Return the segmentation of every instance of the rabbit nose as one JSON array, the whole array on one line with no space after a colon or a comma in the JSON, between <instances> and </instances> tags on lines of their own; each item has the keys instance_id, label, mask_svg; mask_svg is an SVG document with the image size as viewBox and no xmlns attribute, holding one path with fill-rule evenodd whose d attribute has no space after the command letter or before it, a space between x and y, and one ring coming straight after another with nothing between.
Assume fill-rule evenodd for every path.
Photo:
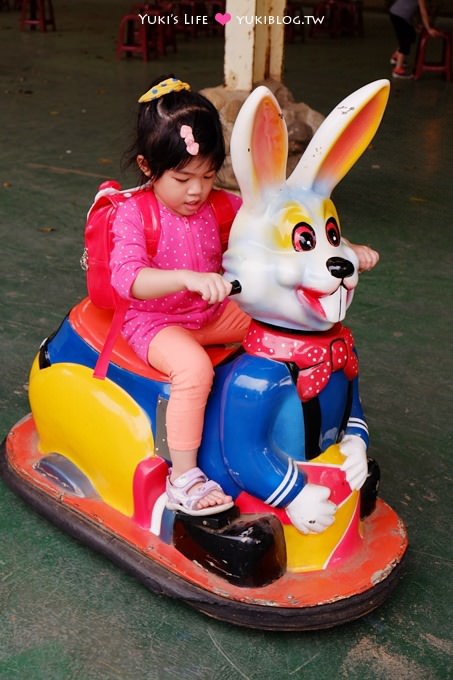
<instances>
[{"instance_id":1,"label":"rabbit nose","mask_svg":"<svg viewBox=\"0 0 453 680\"><path fill-rule=\"evenodd\" d=\"M355 270L353 264L349 261L343 258L339 257L332 257L327 260L326 265L331 275L337 278L342 279L346 278L353 275Z\"/></svg>"}]
</instances>

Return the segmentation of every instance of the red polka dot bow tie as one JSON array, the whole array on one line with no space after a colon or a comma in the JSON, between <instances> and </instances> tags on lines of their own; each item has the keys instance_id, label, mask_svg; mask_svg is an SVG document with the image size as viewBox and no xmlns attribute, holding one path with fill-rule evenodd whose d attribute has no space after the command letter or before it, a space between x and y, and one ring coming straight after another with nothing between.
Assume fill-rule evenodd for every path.
<instances>
[{"instance_id":1,"label":"red polka dot bow tie","mask_svg":"<svg viewBox=\"0 0 453 680\"><path fill-rule=\"evenodd\" d=\"M334 325L330 330L318 333L285 333L285 331L252 321L243 345L247 352L254 355L295 364L299 370L296 385L300 399L304 402L316 397L326 387L332 372L343 370L347 379L352 381L358 374L358 361L354 348L353 336L350 331L339 323Z\"/></svg>"}]
</instances>

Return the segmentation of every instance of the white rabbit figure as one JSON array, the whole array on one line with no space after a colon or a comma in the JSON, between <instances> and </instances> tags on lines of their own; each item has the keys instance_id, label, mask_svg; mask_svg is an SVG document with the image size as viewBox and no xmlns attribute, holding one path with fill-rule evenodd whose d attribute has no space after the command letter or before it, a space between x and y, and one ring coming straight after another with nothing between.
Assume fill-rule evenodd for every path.
<instances>
[{"instance_id":1,"label":"white rabbit figure","mask_svg":"<svg viewBox=\"0 0 453 680\"><path fill-rule=\"evenodd\" d=\"M236 300L255 321L290 332L328 333L344 319L358 281L358 262L353 250L342 240L338 215L330 196L332 191L368 146L379 125L388 99L389 85L388 80L378 80L363 87L342 101L322 123L290 177L286 179L287 149L287 128L278 102L266 87L258 87L245 102L235 123L231 141L232 164L244 200L233 225L223 262L226 278L240 281L242 289ZM302 532L321 532L333 523L336 506L329 499L329 489L321 485L305 483L290 458L287 474L274 482L275 492L260 496L267 502L285 508L293 524ZM355 409L342 433L340 424L329 425L319 438L327 441L333 432L333 441L340 439L340 450L346 459L342 466L351 489L360 489L367 476L367 428L361 409L355 380L353 401ZM231 459L226 464L245 489L252 481L246 465ZM263 446L272 460L269 465L270 476L276 466L271 447ZM261 445L253 433L249 450L259 451ZM272 358L273 348L262 354L260 346L255 354ZM336 398L333 386L324 404ZM243 346L248 349L248 338Z\"/></svg>"},{"instance_id":2,"label":"white rabbit figure","mask_svg":"<svg viewBox=\"0 0 453 680\"><path fill-rule=\"evenodd\" d=\"M341 240L339 219L334 205L330 198L331 192L368 146L378 127L388 98L389 84L388 80L379 80L363 87L342 101L324 121L315 134L291 176L286 180L287 149L288 145L286 125L278 102L266 87L260 86L249 96L240 111L234 127L231 142L231 155L233 167L241 192L243 204L234 222L223 264L228 279L239 279L242 289L237 301L253 318L287 328L312 331L329 329L334 323L343 320L358 281L357 259L353 251Z\"/></svg>"}]
</instances>

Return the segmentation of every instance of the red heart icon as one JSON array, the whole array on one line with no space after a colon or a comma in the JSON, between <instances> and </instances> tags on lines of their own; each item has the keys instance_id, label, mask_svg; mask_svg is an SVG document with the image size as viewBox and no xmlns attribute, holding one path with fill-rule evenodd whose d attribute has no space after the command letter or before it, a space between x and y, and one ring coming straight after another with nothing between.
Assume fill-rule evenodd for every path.
<instances>
[{"instance_id":1,"label":"red heart icon","mask_svg":"<svg viewBox=\"0 0 453 680\"><path fill-rule=\"evenodd\" d=\"M232 18L231 14L227 12L228 13L221 14L223 13L216 13L214 17L217 22L223 26L231 20Z\"/></svg>"}]
</instances>

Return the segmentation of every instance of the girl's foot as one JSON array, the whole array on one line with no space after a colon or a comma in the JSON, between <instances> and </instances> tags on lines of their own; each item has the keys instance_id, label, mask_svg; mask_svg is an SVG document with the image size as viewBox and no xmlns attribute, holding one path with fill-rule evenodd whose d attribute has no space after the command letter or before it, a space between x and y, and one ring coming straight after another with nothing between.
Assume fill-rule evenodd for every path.
<instances>
[{"instance_id":1,"label":"girl's foot","mask_svg":"<svg viewBox=\"0 0 453 680\"><path fill-rule=\"evenodd\" d=\"M167 503L168 508L174 510L179 510L187 514L195 516L200 515L216 514L224 511L232 507L234 503L231 496L225 494L219 484L211 480L208 480L206 476L198 467L194 467L175 479L171 480L171 474L167 477L166 490L168 498Z\"/></svg>"}]
</instances>

